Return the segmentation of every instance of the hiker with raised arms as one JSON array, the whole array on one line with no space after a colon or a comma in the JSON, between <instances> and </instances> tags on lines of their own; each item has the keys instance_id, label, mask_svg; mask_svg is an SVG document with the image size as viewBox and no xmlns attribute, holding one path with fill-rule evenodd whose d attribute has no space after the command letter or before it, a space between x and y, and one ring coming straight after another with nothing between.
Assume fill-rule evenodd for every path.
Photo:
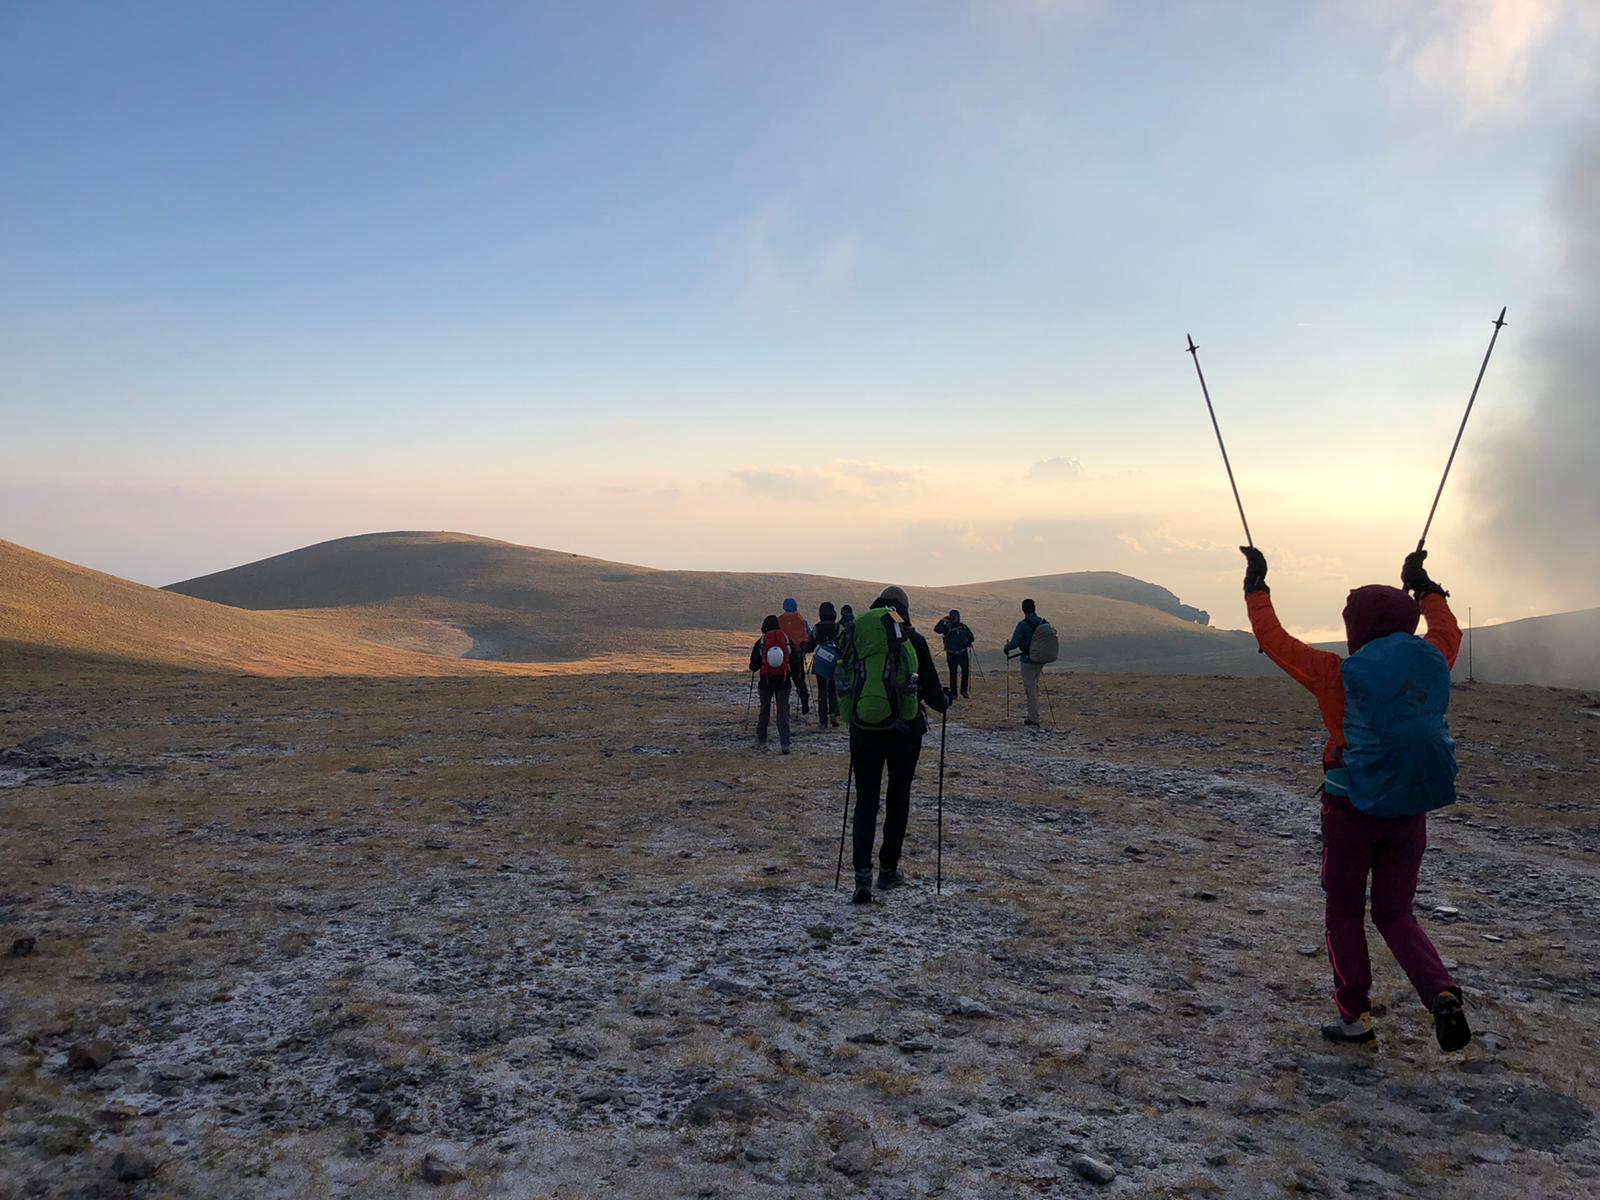
<instances>
[{"instance_id":1,"label":"hiker with raised arms","mask_svg":"<svg viewBox=\"0 0 1600 1200\"><path fill-rule=\"evenodd\" d=\"M1039 695L1044 666L1058 658L1059 644L1054 628L1037 613L1034 600L1029 598L1022 601L1022 618L1016 626L1012 638L1002 649L1008 658L1014 655L1020 656L1020 670L1027 703L1027 715L1023 724L1036 727L1040 725Z\"/></svg>"},{"instance_id":2,"label":"hiker with raised arms","mask_svg":"<svg viewBox=\"0 0 1600 1200\"><path fill-rule=\"evenodd\" d=\"M808 686L806 681L805 656L812 647L812 633L810 625L799 611L797 602L793 597L783 600L782 611L778 618L782 630L789 638L794 648L794 653L791 660L791 683L798 689L802 715L809 715L810 703Z\"/></svg>"},{"instance_id":3,"label":"hiker with raised arms","mask_svg":"<svg viewBox=\"0 0 1600 1200\"><path fill-rule=\"evenodd\" d=\"M909 816L911 788L927 724L924 708L943 713L949 706L949 694L942 686L927 642L911 625L908 597L901 587L886 587L874 605L840 630L836 671L842 716L850 723L850 750L857 789L853 836L854 904L870 903L873 896L873 849L880 798L884 808L883 837L879 855L878 890L890 890L903 882L899 866ZM884 771L888 774L887 793L882 793Z\"/></svg>"},{"instance_id":4,"label":"hiker with raised arms","mask_svg":"<svg viewBox=\"0 0 1600 1200\"><path fill-rule=\"evenodd\" d=\"M764 747L768 740L769 721L774 707L782 754L789 754L791 739L789 704L792 672L791 665L795 651L793 644L780 627L778 615L770 614L763 620L760 637L751 651L750 669L759 679L760 709L756 732L757 743Z\"/></svg>"},{"instance_id":5,"label":"hiker with raised arms","mask_svg":"<svg viewBox=\"0 0 1600 1200\"><path fill-rule=\"evenodd\" d=\"M1471 1039L1462 993L1414 915L1413 902L1427 840L1427 812L1454 802L1456 768L1453 742L1446 726L1451 670L1463 637L1442 588L1431 580L1423 564L1427 551L1419 550L1406 557L1400 579L1406 590L1376 584L1351 590L1343 614L1350 658L1313 648L1288 635L1276 617L1266 579L1269 567L1261 550L1246 545L1245 599L1254 635L1269 658L1314 695L1329 736L1322 754L1324 779L1321 791L1322 885L1325 895L1325 942L1333 974L1338 1022L1323 1027L1323 1036L1334 1043L1377 1049L1370 1002L1372 978L1365 928L1369 876L1372 920L1432 1017L1439 1046L1446 1051L1461 1050ZM1414 636L1421 618L1427 618L1426 638Z\"/></svg>"}]
</instances>

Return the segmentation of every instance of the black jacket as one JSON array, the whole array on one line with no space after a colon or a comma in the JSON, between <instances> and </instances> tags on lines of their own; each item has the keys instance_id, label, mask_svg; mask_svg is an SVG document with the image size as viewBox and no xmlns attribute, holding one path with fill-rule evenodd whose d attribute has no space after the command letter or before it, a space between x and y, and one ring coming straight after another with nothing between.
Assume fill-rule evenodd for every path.
<instances>
[{"instance_id":1,"label":"black jacket","mask_svg":"<svg viewBox=\"0 0 1600 1200\"><path fill-rule=\"evenodd\" d=\"M944 648L947 655L958 655L964 652L975 643L975 637L970 629L964 622L958 621L952 622L947 617L935 624L934 633L942 635Z\"/></svg>"},{"instance_id":2,"label":"black jacket","mask_svg":"<svg viewBox=\"0 0 1600 1200\"><path fill-rule=\"evenodd\" d=\"M949 707L947 698L926 639L912 627L907 624L906 631L917 656L919 695L923 708L919 710L917 719L911 723L912 730L919 736L927 731L928 725L924 708L943 713Z\"/></svg>"},{"instance_id":3,"label":"black jacket","mask_svg":"<svg viewBox=\"0 0 1600 1200\"><path fill-rule=\"evenodd\" d=\"M836 641L839 627L837 621L829 621L819 620L813 627L811 646L813 650L818 646Z\"/></svg>"}]
</instances>

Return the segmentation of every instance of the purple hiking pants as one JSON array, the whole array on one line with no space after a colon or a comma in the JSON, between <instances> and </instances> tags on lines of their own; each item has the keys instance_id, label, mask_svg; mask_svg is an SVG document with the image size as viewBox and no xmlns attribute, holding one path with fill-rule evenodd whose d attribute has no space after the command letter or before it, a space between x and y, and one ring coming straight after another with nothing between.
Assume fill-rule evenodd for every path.
<instances>
[{"instance_id":1,"label":"purple hiking pants","mask_svg":"<svg viewBox=\"0 0 1600 1200\"><path fill-rule=\"evenodd\" d=\"M1356 810L1347 799L1323 793L1321 814L1323 845L1322 884L1325 895L1326 946L1335 981L1334 998L1342 1020L1353 1023L1370 1008L1371 970L1365 928L1368 877L1371 876L1371 913L1373 922L1427 1007L1441 990L1455 986L1438 953L1413 914L1413 901L1427 840L1426 815L1392 819L1373 818Z\"/></svg>"}]
</instances>

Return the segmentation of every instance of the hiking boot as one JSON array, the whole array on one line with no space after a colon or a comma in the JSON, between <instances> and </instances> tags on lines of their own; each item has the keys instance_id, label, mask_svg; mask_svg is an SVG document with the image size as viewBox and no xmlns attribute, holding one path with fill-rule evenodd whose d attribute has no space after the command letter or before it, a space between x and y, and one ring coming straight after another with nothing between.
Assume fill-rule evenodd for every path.
<instances>
[{"instance_id":1,"label":"hiking boot","mask_svg":"<svg viewBox=\"0 0 1600 1200\"><path fill-rule=\"evenodd\" d=\"M1437 1040L1442 1051L1451 1052L1463 1049L1471 1040L1471 1031L1464 1012L1462 995L1459 988L1448 988L1437 994L1431 1006Z\"/></svg>"},{"instance_id":2,"label":"hiking boot","mask_svg":"<svg viewBox=\"0 0 1600 1200\"><path fill-rule=\"evenodd\" d=\"M1323 1026L1321 1032L1323 1039L1335 1044L1373 1050L1378 1048L1371 1012L1363 1012L1355 1023L1337 1023Z\"/></svg>"},{"instance_id":3,"label":"hiking boot","mask_svg":"<svg viewBox=\"0 0 1600 1200\"><path fill-rule=\"evenodd\" d=\"M877 883L878 890L883 891L898 887L904 883L904 878L898 869L884 869L879 872Z\"/></svg>"},{"instance_id":4,"label":"hiking boot","mask_svg":"<svg viewBox=\"0 0 1600 1200\"><path fill-rule=\"evenodd\" d=\"M835 717L830 720L832 728L838 728L840 724L839 720Z\"/></svg>"},{"instance_id":5,"label":"hiking boot","mask_svg":"<svg viewBox=\"0 0 1600 1200\"><path fill-rule=\"evenodd\" d=\"M855 872L855 889L852 899L852 904L867 904L872 902L872 873L870 868L863 871L859 870Z\"/></svg>"},{"instance_id":6,"label":"hiking boot","mask_svg":"<svg viewBox=\"0 0 1600 1200\"><path fill-rule=\"evenodd\" d=\"M1024 718L1023 725L1031 727L1039 727L1040 722L1028 718Z\"/></svg>"},{"instance_id":7,"label":"hiking boot","mask_svg":"<svg viewBox=\"0 0 1600 1200\"><path fill-rule=\"evenodd\" d=\"M781 745L781 754L787 755L791 753L791 746L786 743Z\"/></svg>"}]
</instances>

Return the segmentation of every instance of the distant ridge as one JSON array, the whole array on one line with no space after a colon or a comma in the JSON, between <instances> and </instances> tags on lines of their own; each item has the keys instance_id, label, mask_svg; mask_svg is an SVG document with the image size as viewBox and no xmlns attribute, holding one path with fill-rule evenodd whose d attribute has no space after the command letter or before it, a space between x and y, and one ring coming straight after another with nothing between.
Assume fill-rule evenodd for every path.
<instances>
[{"instance_id":1,"label":"distant ridge","mask_svg":"<svg viewBox=\"0 0 1600 1200\"><path fill-rule=\"evenodd\" d=\"M806 574L659 570L451 532L396 531L336 539L169 586L175 592L247 609L362 616L369 621L436 622L442 638L465 637L467 657L526 662L582 661L620 643L642 647L644 662L685 655L726 666L785 596L795 596L810 617L821 600L865 606L877 595L882 583ZM1249 636L1210 629L1193 619L1202 615L1165 588L1112 572L1080 572L948 587L913 588L914 618L927 632L948 608L961 608L990 656L1010 634L1022 596L1033 595L1062 634L1064 663L1107 670L1262 674Z\"/></svg>"}]
</instances>

